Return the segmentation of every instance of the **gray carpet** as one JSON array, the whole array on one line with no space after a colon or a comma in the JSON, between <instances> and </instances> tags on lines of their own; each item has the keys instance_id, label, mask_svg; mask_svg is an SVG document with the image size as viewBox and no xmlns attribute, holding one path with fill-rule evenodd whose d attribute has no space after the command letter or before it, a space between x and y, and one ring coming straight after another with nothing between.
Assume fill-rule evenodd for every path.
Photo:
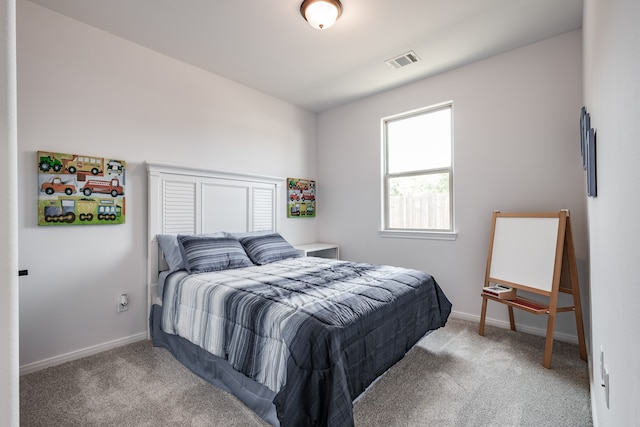
<instances>
[{"instance_id":1,"label":"gray carpet","mask_svg":"<svg viewBox=\"0 0 640 427\"><path fill-rule=\"evenodd\" d=\"M451 318L446 327L421 340L411 352L368 390L354 405L355 426L592 426L587 363L580 359L577 346L555 341L551 369L547 370L542 365L544 338L487 326L485 337L478 336L476 323ZM263 421L232 396L211 386L182 367L166 350L152 347L149 342L143 341L20 377L21 426L266 426Z\"/></svg>"}]
</instances>

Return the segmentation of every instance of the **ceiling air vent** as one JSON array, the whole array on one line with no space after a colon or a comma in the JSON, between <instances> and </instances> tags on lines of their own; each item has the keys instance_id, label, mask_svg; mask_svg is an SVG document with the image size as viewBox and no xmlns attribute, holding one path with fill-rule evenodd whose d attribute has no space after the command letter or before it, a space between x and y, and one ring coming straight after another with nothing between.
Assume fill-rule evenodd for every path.
<instances>
[{"instance_id":1,"label":"ceiling air vent","mask_svg":"<svg viewBox=\"0 0 640 427\"><path fill-rule=\"evenodd\" d=\"M394 58L384 61L391 66L396 69L412 64L421 60L413 51L410 51L405 53Z\"/></svg>"}]
</instances>

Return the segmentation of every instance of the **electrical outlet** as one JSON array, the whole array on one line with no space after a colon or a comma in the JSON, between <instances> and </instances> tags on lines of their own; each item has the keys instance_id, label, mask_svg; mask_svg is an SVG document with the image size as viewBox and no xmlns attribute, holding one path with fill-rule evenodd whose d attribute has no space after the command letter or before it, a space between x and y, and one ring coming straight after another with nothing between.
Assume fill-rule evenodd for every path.
<instances>
[{"instance_id":1,"label":"electrical outlet","mask_svg":"<svg viewBox=\"0 0 640 427\"><path fill-rule=\"evenodd\" d=\"M123 294L119 297L117 305L117 311L118 313L123 312L128 310L129 304L128 296L127 294Z\"/></svg>"},{"instance_id":2,"label":"electrical outlet","mask_svg":"<svg viewBox=\"0 0 640 427\"><path fill-rule=\"evenodd\" d=\"M610 407L610 389L609 374L608 370L606 366L604 366L603 372L604 376L603 380L604 380L603 386L605 389L605 400L607 409L611 408Z\"/></svg>"}]
</instances>

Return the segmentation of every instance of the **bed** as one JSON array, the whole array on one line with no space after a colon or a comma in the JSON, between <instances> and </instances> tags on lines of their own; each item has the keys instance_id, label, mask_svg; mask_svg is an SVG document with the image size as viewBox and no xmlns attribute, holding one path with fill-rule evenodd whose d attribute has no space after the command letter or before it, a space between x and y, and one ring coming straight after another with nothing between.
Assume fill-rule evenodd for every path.
<instances>
[{"instance_id":1,"label":"bed","mask_svg":"<svg viewBox=\"0 0 640 427\"><path fill-rule=\"evenodd\" d=\"M154 345L166 348L186 367L213 384L235 395L261 417L274 426L353 426L353 401L430 331L444 326L452 306L432 276L420 271L396 267L301 256L278 232L284 179L278 178L222 173L147 163L149 182L149 335Z\"/></svg>"}]
</instances>

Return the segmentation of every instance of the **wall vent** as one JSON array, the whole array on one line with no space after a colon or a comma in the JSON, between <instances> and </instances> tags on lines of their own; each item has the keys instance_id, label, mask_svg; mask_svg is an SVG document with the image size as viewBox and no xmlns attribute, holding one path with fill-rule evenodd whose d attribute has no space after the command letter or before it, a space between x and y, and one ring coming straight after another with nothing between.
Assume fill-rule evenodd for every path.
<instances>
[{"instance_id":1,"label":"wall vent","mask_svg":"<svg viewBox=\"0 0 640 427\"><path fill-rule=\"evenodd\" d=\"M414 51L410 51L403 54L393 58L386 61L384 61L395 69L401 68L421 60Z\"/></svg>"}]
</instances>

